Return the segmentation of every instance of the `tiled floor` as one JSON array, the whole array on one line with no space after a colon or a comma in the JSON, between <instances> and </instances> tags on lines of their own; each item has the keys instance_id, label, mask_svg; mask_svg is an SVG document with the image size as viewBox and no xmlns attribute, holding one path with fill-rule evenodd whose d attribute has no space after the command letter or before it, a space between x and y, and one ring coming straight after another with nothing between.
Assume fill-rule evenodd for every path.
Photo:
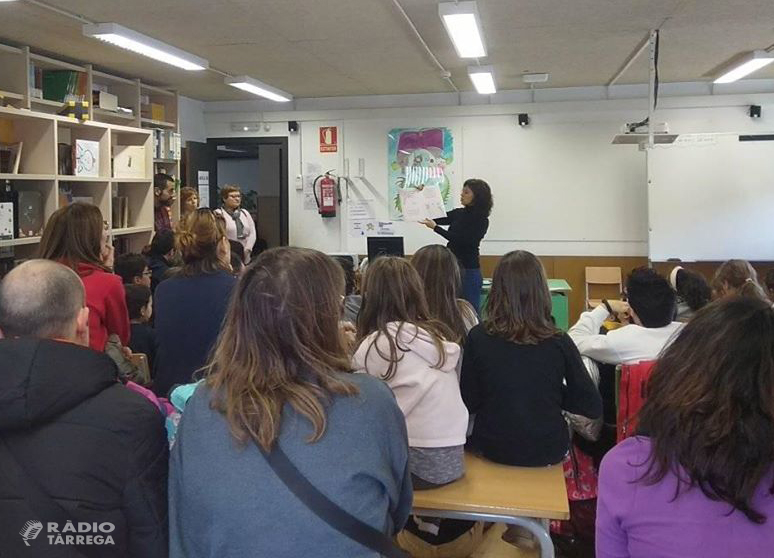
<instances>
[{"instance_id":1,"label":"tiled floor","mask_svg":"<svg viewBox=\"0 0 774 558\"><path fill-rule=\"evenodd\" d=\"M539 554L537 549L529 551L519 549L501 540L501 536L506 528L504 524L497 524L487 531L483 543L470 558L538 558Z\"/></svg>"}]
</instances>

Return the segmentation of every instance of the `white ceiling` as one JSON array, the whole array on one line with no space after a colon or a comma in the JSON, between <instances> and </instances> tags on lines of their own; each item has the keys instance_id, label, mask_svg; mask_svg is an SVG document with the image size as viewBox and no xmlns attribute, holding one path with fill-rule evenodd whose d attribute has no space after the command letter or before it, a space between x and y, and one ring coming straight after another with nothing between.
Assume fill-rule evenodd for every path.
<instances>
[{"instance_id":1,"label":"white ceiling","mask_svg":"<svg viewBox=\"0 0 774 558\"><path fill-rule=\"evenodd\" d=\"M50 4L99 22L116 22L208 59L211 65L230 74L246 74L300 97L443 92L450 88L390 0L49 0ZM774 0L477 0L490 56L480 63L494 65L500 90L525 88L520 77L523 72L550 72L550 82L540 87L566 87L605 84L652 27L661 27L660 72L662 82L705 81L718 66L743 51L774 45ZM0 4L0 41L29 45L36 50L91 63L108 71L178 88L182 94L205 101L255 98L223 84L222 76L209 72L184 72L81 36L80 23L23 1ZM473 90L465 72L468 62L458 59L439 19L436 0L399 0L440 62L451 71L454 82L462 90ZM619 83L641 83L648 80L644 56L622 78ZM774 67L755 73L755 77L774 78Z\"/></svg>"}]
</instances>

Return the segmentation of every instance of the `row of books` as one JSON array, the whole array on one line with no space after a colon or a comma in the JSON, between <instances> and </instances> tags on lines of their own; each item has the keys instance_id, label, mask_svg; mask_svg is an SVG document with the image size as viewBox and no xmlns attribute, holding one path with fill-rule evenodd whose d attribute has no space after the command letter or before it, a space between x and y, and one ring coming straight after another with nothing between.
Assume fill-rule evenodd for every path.
<instances>
[{"instance_id":1,"label":"row of books","mask_svg":"<svg viewBox=\"0 0 774 558\"><path fill-rule=\"evenodd\" d=\"M29 79L32 97L61 102L87 100L86 92L87 88L87 73L69 70L45 70L31 63L29 69Z\"/></svg>"},{"instance_id":2,"label":"row of books","mask_svg":"<svg viewBox=\"0 0 774 558\"><path fill-rule=\"evenodd\" d=\"M159 159L167 159L180 160L182 143L181 136L179 133L168 130L154 129L154 158Z\"/></svg>"}]
</instances>

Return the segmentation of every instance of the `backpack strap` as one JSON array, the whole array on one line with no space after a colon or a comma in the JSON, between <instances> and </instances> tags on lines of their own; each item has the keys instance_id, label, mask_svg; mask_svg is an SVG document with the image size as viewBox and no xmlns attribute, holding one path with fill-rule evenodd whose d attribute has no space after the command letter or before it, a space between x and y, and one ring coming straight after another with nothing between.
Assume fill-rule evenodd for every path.
<instances>
[{"instance_id":1,"label":"backpack strap","mask_svg":"<svg viewBox=\"0 0 774 558\"><path fill-rule=\"evenodd\" d=\"M409 555L399 548L389 536L360 520L342 508L317 489L296 467L276 442L271 452L266 452L260 445L256 444L264 457L276 475L295 496L313 513L338 532L387 558L408 558Z\"/></svg>"}]
</instances>

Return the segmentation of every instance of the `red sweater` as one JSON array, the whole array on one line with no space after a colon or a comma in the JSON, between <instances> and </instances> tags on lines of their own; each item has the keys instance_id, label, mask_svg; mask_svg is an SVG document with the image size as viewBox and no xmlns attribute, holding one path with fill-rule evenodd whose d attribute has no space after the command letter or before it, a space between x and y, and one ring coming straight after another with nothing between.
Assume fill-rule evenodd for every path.
<instances>
[{"instance_id":1,"label":"red sweater","mask_svg":"<svg viewBox=\"0 0 774 558\"><path fill-rule=\"evenodd\" d=\"M76 269L85 287L86 299L86 304L89 309L89 331L90 347L98 351L104 351L108 336L116 333L124 346L128 345L130 334L130 325L125 297L125 293L121 278L114 274L106 272L94 265L82 263Z\"/></svg>"}]
</instances>

